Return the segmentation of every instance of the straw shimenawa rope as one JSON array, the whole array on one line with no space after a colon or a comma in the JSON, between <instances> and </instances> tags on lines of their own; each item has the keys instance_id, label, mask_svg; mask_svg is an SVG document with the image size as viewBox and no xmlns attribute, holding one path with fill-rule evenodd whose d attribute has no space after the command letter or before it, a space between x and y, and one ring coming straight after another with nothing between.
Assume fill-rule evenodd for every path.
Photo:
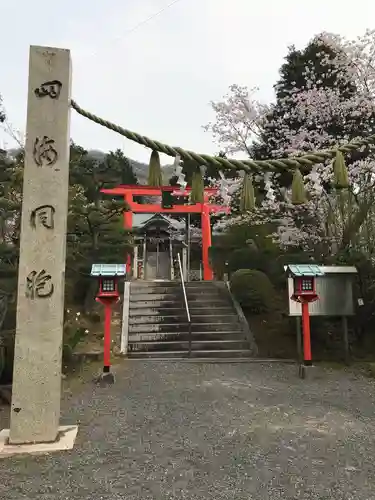
<instances>
[{"instance_id":1,"label":"straw shimenawa rope","mask_svg":"<svg viewBox=\"0 0 375 500\"><path fill-rule=\"evenodd\" d=\"M275 172L292 171L299 169L302 174L307 174L311 169L313 165L327 161L336 158L337 152L348 153L358 150L362 147L375 143L375 134L368 136L368 137L350 142L337 148L321 151L313 151L300 156L279 159L255 160L248 159L244 160L229 159L217 156L212 156L204 154L200 154L178 147L173 147L134 132L117 125L83 109L73 100L71 100L71 106L78 114L139 144L148 147L152 150L174 157L178 155L184 160L188 160L196 162L199 166L207 166L211 165L215 166L219 169L231 169L248 172L258 172L271 171Z\"/></svg>"}]
</instances>

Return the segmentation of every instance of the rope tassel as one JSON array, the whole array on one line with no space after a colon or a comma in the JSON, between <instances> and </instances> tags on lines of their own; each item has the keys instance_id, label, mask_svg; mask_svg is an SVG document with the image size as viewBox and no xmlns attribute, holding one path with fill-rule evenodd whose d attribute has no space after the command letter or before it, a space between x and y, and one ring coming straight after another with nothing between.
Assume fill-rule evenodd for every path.
<instances>
[{"instance_id":1,"label":"rope tassel","mask_svg":"<svg viewBox=\"0 0 375 500\"><path fill-rule=\"evenodd\" d=\"M191 197L191 199L190 197L192 203L203 203L204 199L204 182L201 170L199 167L193 174L192 176Z\"/></svg>"},{"instance_id":2,"label":"rope tassel","mask_svg":"<svg viewBox=\"0 0 375 500\"><path fill-rule=\"evenodd\" d=\"M158 187L162 186L162 177L160 161L159 153L155 150L153 150L151 154L149 165L148 180L148 184L149 186Z\"/></svg>"},{"instance_id":3,"label":"rope tassel","mask_svg":"<svg viewBox=\"0 0 375 500\"><path fill-rule=\"evenodd\" d=\"M292 203L295 205L301 205L305 203L306 201L306 196L303 177L299 169L296 169L294 172L292 184Z\"/></svg>"},{"instance_id":4,"label":"rope tassel","mask_svg":"<svg viewBox=\"0 0 375 500\"><path fill-rule=\"evenodd\" d=\"M240 205L240 210L243 212L247 211L254 210L255 206L255 196L253 184L251 175L246 173L244 177L241 190Z\"/></svg>"},{"instance_id":5,"label":"rope tassel","mask_svg":"<svg viewBox=\"0 0 375 500\"><path fill-rule=\"evenodd\" d=\"M338 189L345 189L349 187L348 173L345 161L343 154L339 151L337 151L336 156L333 162L334 178L335 187Z\"/></svg>"},{"instance_id":6,"label":"rope tassel","mask_svg":"<svg viewBox=\"0 0 375 500\"><path fill-rule=\"evenodd\" d=\"M313 165L322 163L333 158L337 155L337 150L333 149L321 151L311 151L301 156L275 159L257 160L248 159L244 160L228 159L220 155L214 157L182 149L181 147L173 147L127 129L100 117L82 108L72 99L70 102L73 109L82 116L135 142L173 157L179 154L183 160L190 161L194 161L200 165L216 167L218 170L222 168L232 169L237 171L244 170L248 172L256 171L262 174L265 170L275 172L291 171L298 164L305 174L310 171ZM354 140L347 143L341 146L339 150L349 153L358 150L362 147L375 143L375 133L362 139Z\"/></svg>"}]
</instances>

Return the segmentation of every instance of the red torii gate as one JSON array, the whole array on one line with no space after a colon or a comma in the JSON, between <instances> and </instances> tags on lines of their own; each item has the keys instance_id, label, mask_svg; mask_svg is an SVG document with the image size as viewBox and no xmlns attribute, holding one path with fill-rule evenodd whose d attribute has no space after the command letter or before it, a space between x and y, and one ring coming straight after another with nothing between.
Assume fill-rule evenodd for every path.
<instances>
[{"instance_id":1,"label":"red torii gate","mask_svg":"<svg viewBox=\"0 0 375 500\"><path fill-rule=\"evenodd\" d=\"M178 213L182 214L197 213L201 213L202 243L202 253L203 275L204 280L213 280L213 272L209 262L209 249L211 245L211 235L210 214L222 212L228 213L231 209L228 207L208 203L209 197L218 192L218 188L204 188L204 194L203 203L197 203L189 205L176 205L170 208L163 208L161 204L142 204L138 203L133 200L133 196L162 196L163 191L171 192L173 196L187 197L191 191L190 186L183 190L173 186L166 186L156 187L140 185L120 185L113 188L105 188L101 190L102 193L114 196L122 196L130 209L129 211L124 211L124 229L132 229L133 225L133 213ZM127 263L127 270L130 271L130 256L128 256Z\"/></svg>"}]
</instances>

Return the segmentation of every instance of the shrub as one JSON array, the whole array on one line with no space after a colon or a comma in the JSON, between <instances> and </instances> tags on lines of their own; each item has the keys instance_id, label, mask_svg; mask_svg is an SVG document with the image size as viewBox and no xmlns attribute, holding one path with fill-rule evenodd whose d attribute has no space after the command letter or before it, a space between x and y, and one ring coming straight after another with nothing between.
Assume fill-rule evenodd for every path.
<instances>
[{"instance_id":1,"label":"shrub","mask_svg":"<svg viewBox=\"0 0 375 500\"><path fill-rule=\"evenodd\" d=\"M275 292L272 284L267 275L260 271L252 269L239 269L231 276L230 283L232 292L241 305L243 307L253 314L257 314L269 311L274 307L275 299Z\"/></svg>"},{"instance_id":2,"label":"shrub","mask_svg":"<svg viewBox=\"0 0 375 500\"><path fill-rule=\"evenodd\" d=\"M95 312L92 312L88 315L91 322L94 323L100 323L102 321L101 316L99 313L94 311Z\"/></svg>"},{"instance_id":3,"label":"shrub","mask_svg":"<svg viewBox=\"0 0 375 500\"><path fill-rule=\"evenodd\" d=\"M84 317L83 319L80 312L73 313L69 308L65 312L64 322L63 343L63 362L69 362L72 360L73 354L75 350L79 343L83 341L87 336L89 334L89 330L86 329L84 325L86 322Z\"/></svg>"},{"instance_id":4,"label":"shrub","mask_svg":"<svg viewBox=\"0 0 375 500\"><path fill-rule=\"evenodd\" d=\"M275 256L268 251L260 251L255 248L247 247L237 249L231 252L229 259L229 268L231 273L235 272L239 270L257 270L267 274L268 274L270 263L274 260Z\"/></svg>"},{"instance_id":5,"label":"shrub","mask_svg":"<svg viewBox=\"0 0 375 500\"><path fill-rule=\"evenodd\" d=\"M79 327L69 326L64 328L63 351L63 361L67 362L71 361L74 351L78 344L87 336L88 332L84 327Z\"/></svg>"}]
</instances>

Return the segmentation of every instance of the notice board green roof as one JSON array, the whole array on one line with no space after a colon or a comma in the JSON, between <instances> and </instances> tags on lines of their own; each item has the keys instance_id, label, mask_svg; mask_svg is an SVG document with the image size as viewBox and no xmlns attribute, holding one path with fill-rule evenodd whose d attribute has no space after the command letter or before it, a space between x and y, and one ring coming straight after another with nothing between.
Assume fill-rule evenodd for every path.
<instances>
[{"instance_id":1,"label":"notice board green roof","mask_svg":"<svg viewBox=\"0 0 375 500\"><path fill-rule=\"evenodd\" d=\"M292 275L295 276L322 276L326 273L322 270L321 266L312 264L299 264L297 265L290 265L286 266L287 270L289 270Z\"/></svg>"},{"instance_id":2,"label":"notice board green roof","mask_svg":"<svg viewBox=\"0 0 375 500\"><path fill-rule=\"evenodd\" d=\"M124 276L126 273L126 265L124 264L93 264L91 270L91 276Z\"/></svg>"}]
</instances>

